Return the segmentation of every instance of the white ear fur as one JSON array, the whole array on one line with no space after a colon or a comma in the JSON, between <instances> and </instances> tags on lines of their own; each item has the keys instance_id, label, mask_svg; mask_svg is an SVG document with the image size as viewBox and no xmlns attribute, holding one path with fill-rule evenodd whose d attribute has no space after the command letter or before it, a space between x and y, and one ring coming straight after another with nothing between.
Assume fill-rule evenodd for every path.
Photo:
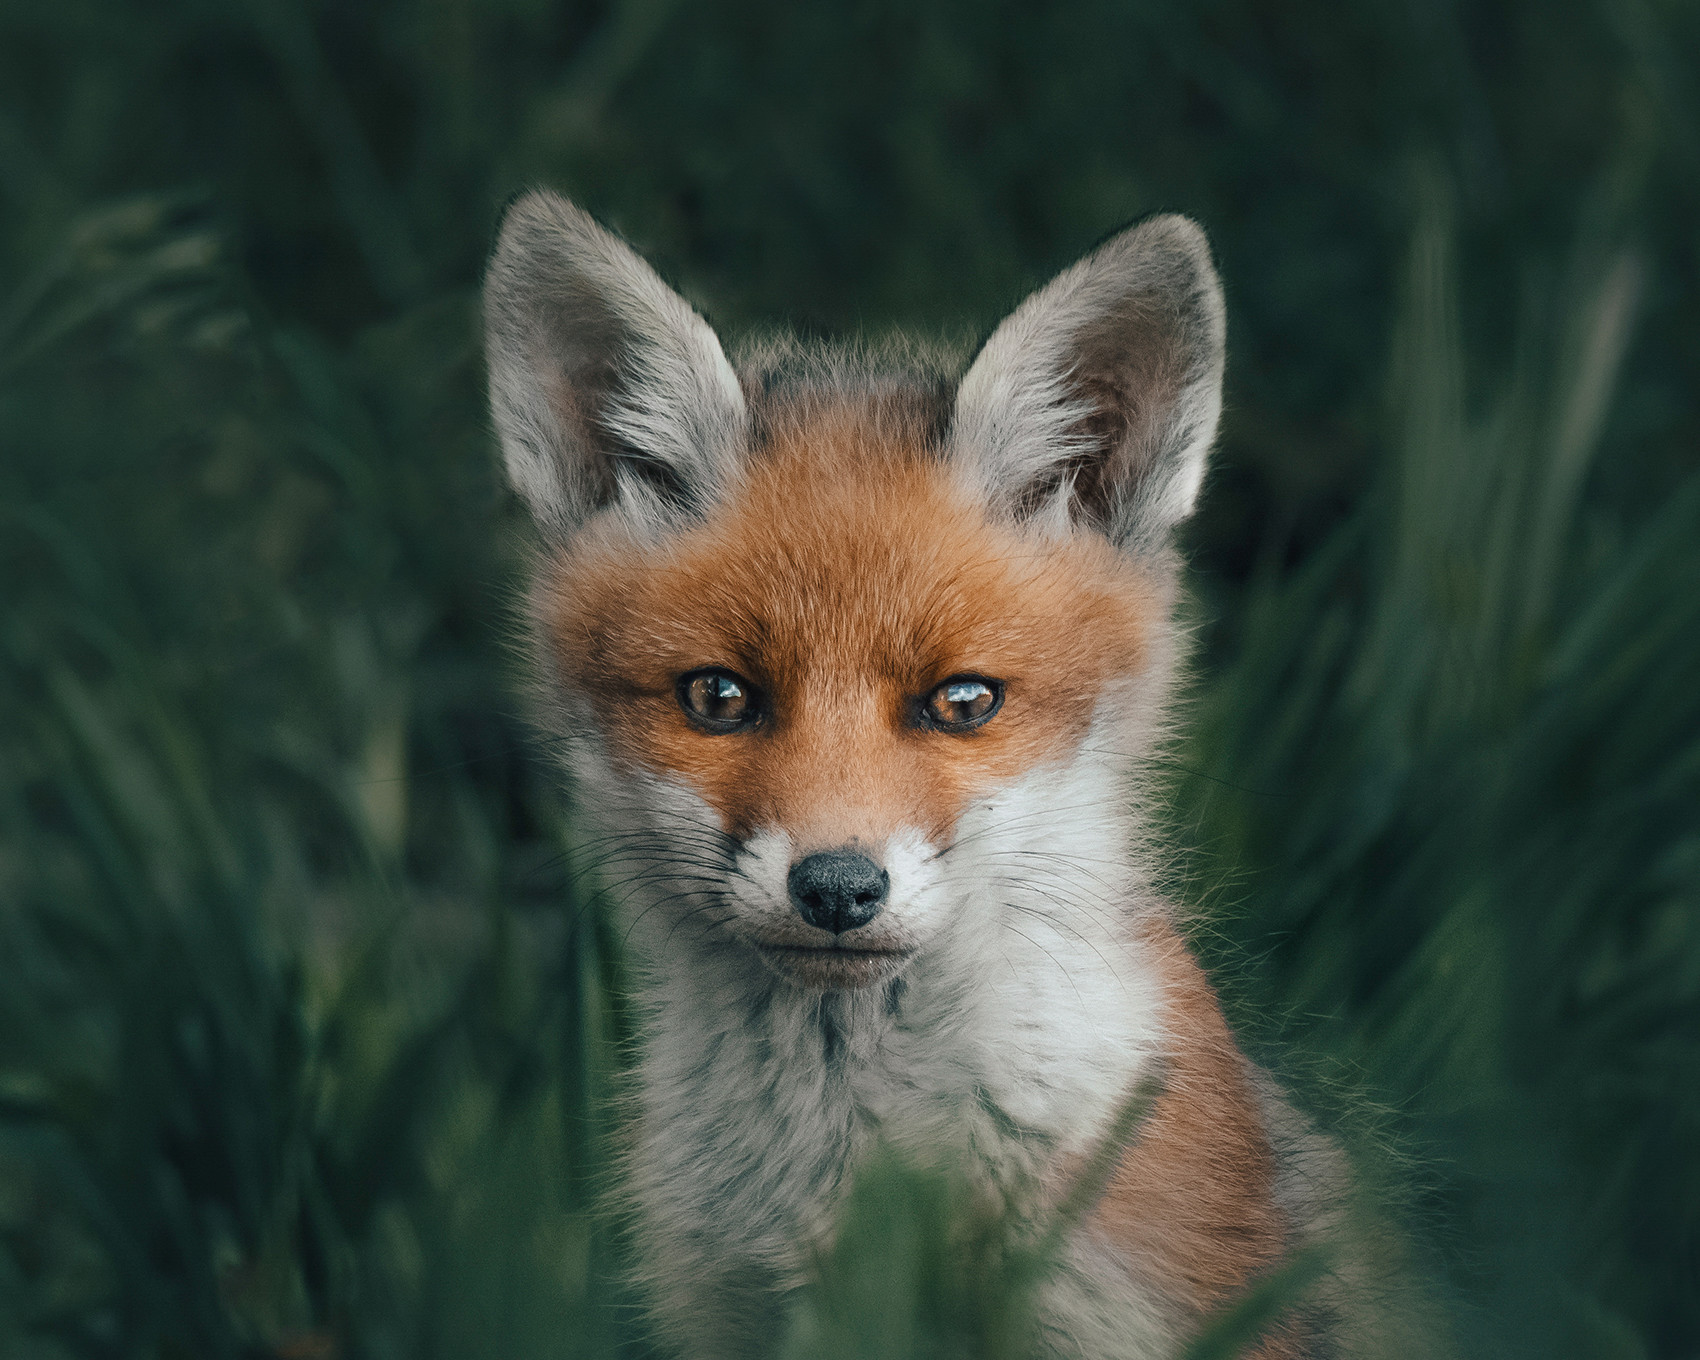
<instances>
[{"instance_id":1,"label":"white ear fur","mask_svg":"<svg viewBox=\"0 0 1700 1360\"><path fill-rule=\"evenodd\" d=\"M571 203L547 191L526 194L508 210L486 277L484 303L491 405L510 479L547 536L563 540L589 515L612 504L639 530L657 532L711 503L735 474L742 455L746 417L742 390L713 330L630 249Z\"/></svg>"},{"instance_id":2,"label":"white ear fur","mask_svg":"<svg viewBox=\"0 0 1700 1360\"><path fill-rule=\"evenodd\" d=\"M1202 230L1188 218L1161 216L1121 233L1031 296L998 327L971 365L958 391L953 430L953 457L993 504L1052 535L1084 520L1134 552L1156 550L1195 505L1220 413L1225 334L1223 296Z\"/></svg>"}]
</instances>

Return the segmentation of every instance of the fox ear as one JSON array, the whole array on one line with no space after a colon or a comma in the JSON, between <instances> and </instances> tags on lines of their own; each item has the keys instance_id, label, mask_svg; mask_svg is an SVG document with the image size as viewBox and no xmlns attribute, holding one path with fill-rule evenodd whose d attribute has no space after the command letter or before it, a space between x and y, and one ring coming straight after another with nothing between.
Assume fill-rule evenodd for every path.
<instances>
[{"instance_id":1,"label":"fox ear","mask_svg":"<svg viewBox=\"0 0 1700 1360\"><path fill-rule=\"evenodd\" d=\"M1166 215L1125 230L1031 296L997 328L971 365L958 390L952 452L996 506L1057 532L1083 522L1132 551L1155 551L1194 507L1220 413L1225 324L1221 287L1202 230L1187 218Z\"/></svg>"},{"instance_id":2,"label":"fox ear","mask_svg":"<svg viewBox=\"0 0 1700 1360\"><path fill-rule=\"evenodd\" d=\"M656 532L697 513L714 499L738 465L744 440L745 405L738 381L711 327L631 250L569 201L539 190L517 200L507 213L485 280L484 305L491 404L509 477L547 537L564 541L587 516L613 505L638 528Z\"/></svg>"}]
</instances>

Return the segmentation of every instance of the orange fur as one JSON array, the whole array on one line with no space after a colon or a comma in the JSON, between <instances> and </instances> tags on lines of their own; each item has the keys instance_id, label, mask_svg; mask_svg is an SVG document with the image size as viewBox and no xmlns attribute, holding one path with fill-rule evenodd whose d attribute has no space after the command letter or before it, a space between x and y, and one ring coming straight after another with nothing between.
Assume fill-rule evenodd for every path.
<instances>
[{"instance_id":1,"label":"orange fur","mask_svg":"<svg viewBox=\"0 0 1700 1360\"><path fill-rule=\"evenodd\" d=\"M1277 1261L1283 1250L1286 1226L1274 1198L1275 1160L1261 1121L1248 1065L1232 1038L1211 985L1172 925L1154 920L1141 924L1141 952L1155 967L1164 987L1167 1046L1166 1086L1136 1140L1124 1154L1097 1209L1096 1223L1143 1275L1188 1313L1203 1314L1224 1301ZM1276 1360L1284 1353L1280 1338L1271 1338L1257 1354Z\"/></svg>"},{"instance_id":2,"label":"orange fur","mask_svg":"<svg viewBox=\"0 0 1700 1360\"><path fill-rule=\"evenodd\" d=\"M855 841L876 845L900 825L916 825L941 844L977 790L1015 778L1041 760L1064 758L1081 739L1105 682L1140 668L1159 605L1151 582L1105 541L1093 537L1053 544L988 524L943 466L901 422L870 420L846 405L779 431L734 498L660 549L592 530L554 563L546 578L545 617L560 672L592 700L620 758L686 780L740 836L765 825L786 829L802 849ZM770 695L773 720L732 738L705 734L689 724L673 697L678 675L709 664L730 667ZM911 705L938 682L967 671L1004 680L1006 705L997 722L950 738L915 728Z\"/></svg>"}]
</instances>

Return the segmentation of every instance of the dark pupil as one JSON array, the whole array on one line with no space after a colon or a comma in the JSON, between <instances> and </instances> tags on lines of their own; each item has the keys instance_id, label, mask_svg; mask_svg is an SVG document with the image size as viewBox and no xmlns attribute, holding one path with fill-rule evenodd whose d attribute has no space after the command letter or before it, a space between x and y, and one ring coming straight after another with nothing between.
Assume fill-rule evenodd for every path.
<instances>
[{"instance_id":1,"label":"dark pupil","mask_svg":"<svg viewBox=\"0 0 1700 1360\"><path fill-rule=\"evenodd\" d=\"M695 678L689 687L692 706L702 717L724 721L736 720L744 716L748 701L743 687L732 676L711 674Z\"/></svg>"},{"instance_id":2,"label":"dark pupil","mask_svg":"<svg viewBox=\"0 0 1700 1360\"><path fill-rule=\"evenodd\" d=\"M940 686L934 693L932 704L934 715L939 721L955 724L972 721L985 713L993 703L993 692L987 685L976 681L952 681Z\"/></svg>"}]
</instances>

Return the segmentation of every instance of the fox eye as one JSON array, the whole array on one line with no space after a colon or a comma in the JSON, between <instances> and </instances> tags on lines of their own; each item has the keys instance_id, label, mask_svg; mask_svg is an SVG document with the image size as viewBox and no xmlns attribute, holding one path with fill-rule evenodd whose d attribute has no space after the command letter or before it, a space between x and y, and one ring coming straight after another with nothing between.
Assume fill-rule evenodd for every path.
<instances>
[{"instance_id":1,"label":"fox eye","mask_svg":"<svg viewBox=\"0 0 1700 1360\"><path fill-rule=\"evenodd\" d=\"M725 734L751 727L760 717L760 692L749 682L729 670L716 667L696 670L681 676L675 689L681 708L698 726L711 733Z\"/></svg>"},{"instance_id":2,"label":"fox eye","mask_svg":"<svg viewBox=\"0 0 1700 1360\"><path fill-rule=\"evenodd\" d=\"M1003 682L972 675L960 675L948 678L933 689L922 702L921 713L923 725L939 731L960 732L976 728L990 719L1000 709L1003 699Z\"/></svg>"}]
</instances>

